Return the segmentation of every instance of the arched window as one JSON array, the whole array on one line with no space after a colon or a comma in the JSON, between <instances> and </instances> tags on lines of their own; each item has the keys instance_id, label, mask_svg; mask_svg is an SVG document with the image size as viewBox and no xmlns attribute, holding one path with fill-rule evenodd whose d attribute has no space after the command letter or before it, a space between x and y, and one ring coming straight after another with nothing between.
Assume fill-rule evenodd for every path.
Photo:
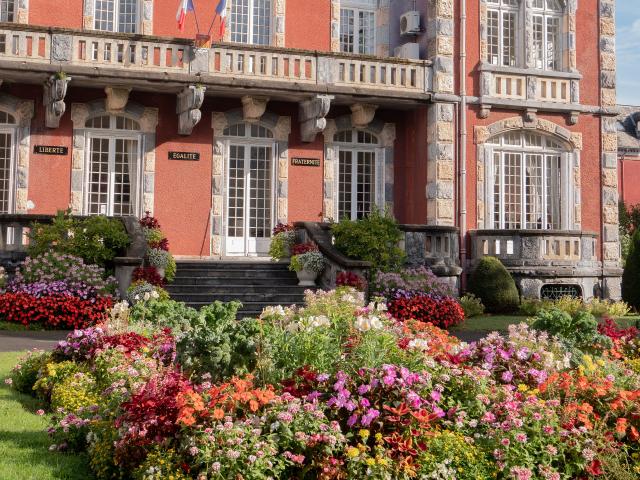
<instances>
[{"instance_id":1,"label":"arched window","mask_svg":"<svg viewBox=\"0 0 640 480\"><path fill-rule=\"evenodd\" d=\"M269 248L271 233L274 223L276 165L274 136L271 130L258 124L241 123L232 125L223 130L228 155L227 172L226 242L225 251L227 255L249 256L266 254Z\"/></svg>"},{"instance_id":2,"label":"arched window","mask_svg":"<svg viewBox=\"0 0 640 480\"><path fill-rule=\"evenodd\" d=\"M492 152L492 195L493 229L562 229L564 224L563 217L568 197L563 185L567 183L566 148L553 138L533 132L521 131L511 131L489 140L487 144Z\"/></svg>"},{"instance_id":3,"label":"arched window","mask_svg":"<svg viewBox=\"0 0 640 480\"><path fill-rule=\"evenodd\" d=\"M16 14L16 0L0 0L0 22L14 22Z\"/></svg>"},{"instance_id":4,"label":"arched window","mask_svg":"<svg viewBox=\"0 0 640 480\"><path fill-rule=\"evenodd\" d=\"M94 28L97 30L124 33L138 33L138 26L140 22L139 15L139 0L85 0L95 2L94 15Z\"/></svg>"},{"instance_id":5,"label":"arched window","mask_svg":"<svg viewBox=\"0 0 640 480\"><path fill-rule=\"evenodd\" d=\"M141 156L142 138L139 123L124 116L104 115L89 119L85 124L88 131L88 147L86 190L88 194L86 198L85 213L115 216L140 215L141 173Z\"/></svg>"},{"instance_id":6,"label":"arched window","mask_svg":"<svg viewBox=\"0 0 640 480\"><path fill-rule=\"evenodd\" d=\"M272 19L273 17L271 0L235 0L231 5L231 16L230 20L231 38L232 42L261 45L271 45Z\"/></svg>"},{"instance_id":7,"label":"arched window","mask_svg":"<svg viewBox=\"0 0 640 480\"><path fill-rule=\"evenodd\" d=\"M348 218L353 220L362 218L368 215L377 206L376 193L377 176L382 173L378 171L377 158L377 148L379 141L377 137L371 133L359 130L346 130L335 133L333 140L338 148L337 205L338 219Z\"/></svg>"},{"instance_id":8,"label":"arched window","mask_svg":"<svg viewBox=\"0 0 640 480\"><path fill-rule=\"evenodd\" d=\"M553 70L560 70L562 67L562 47L561 30L563 10L558 0L534 0L533 5L533 52L535 60L535 67L540 69Z\"/></svg>"},{"instance_id":9,"label":"arched window","mask_svg":"<svg viewBox=\"0 0 640 480\"><path fill-rule=\"evenodd\" d=\"M519 60L518 55L518 46L521 40L517 34L521 31L520 12L520 0L487 0L488 5L487 18L487 35L489 63L500 66L516 66Z\"/></svg>"},{"instance_id":10,"label":"arched window","mask_svg":"<svg viewBox=\"0 0 640 480\"><path fill-rule=\"evenodd\" d=\"M0 111L0 213L11 213L15 172L14 172L15 138L15 118L6 112Z\"/></svg>"}]
</instances>

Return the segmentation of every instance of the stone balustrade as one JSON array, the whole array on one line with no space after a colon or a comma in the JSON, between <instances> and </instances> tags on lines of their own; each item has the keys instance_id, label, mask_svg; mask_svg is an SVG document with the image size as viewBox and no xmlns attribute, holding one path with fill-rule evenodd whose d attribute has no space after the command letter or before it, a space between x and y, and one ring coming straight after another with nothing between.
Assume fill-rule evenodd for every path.
<instances>
[{"instance_id":1,"label":"stone balustrade","mask_svg":"<svg viewBox=\"0 0 640 480\"><path fill-rule=\"evenodd\" d=\"M530 266L569 266L573 265L590 266L597 261L596 250L597 234L593 233L577 231L523 230L479 230L470 233L471 237L471 257L476 260L488 255L498 257L507 267Z\"/></svg>"},{"instance_id":2,"label":"stone balustrade","mask_svg":"<svg viewBox=\"0 0 640 480\"><path fill-rule=\"evenodd\" d=\"M69 70L78 75L78 68L90 66L90 70L115 68L122 78L164 74L166 79L208 82L210 80L254 81L266 86L271 82L293 82L302 87L313 86L312 90L327 90L327 85L358 90L419 96L426 94L430 62L390 58L385 59L337 53L308 51L240 44L216 44L209 48L195 48L189 40L93 31L82 31L0 23L0 62L13 61L55 65L55 70ZM185 74L194 78L184 78Z\"/></svg>"}]
</instances>

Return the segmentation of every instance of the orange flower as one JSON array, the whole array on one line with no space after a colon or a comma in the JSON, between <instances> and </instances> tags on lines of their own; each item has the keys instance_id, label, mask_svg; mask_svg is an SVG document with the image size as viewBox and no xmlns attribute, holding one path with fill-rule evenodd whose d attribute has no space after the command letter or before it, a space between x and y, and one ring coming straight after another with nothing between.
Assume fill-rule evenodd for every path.
<instances>
[{"instance_id":1,"label":"orange flower","mask_svg":"<svg viewBox=\"0 0 640 480\"><path fill-rule=\"evenodd\" d=\"M616 433L621 436L625 436L628 424L628 423L626 418L622 417L623 418L618 418L616 424Z\"/></svg>"},{"instance_id":2,"label":"orange flower","mask_svg":"<svg viewBox=\"0 0 640 480\"><path fill-rule=\"evenodd\" d=\"M220 408L215 408L213 411L213 418L216 420L220 420L224 418L225 414L224 410Z\"/></svg>"}]
</instances>

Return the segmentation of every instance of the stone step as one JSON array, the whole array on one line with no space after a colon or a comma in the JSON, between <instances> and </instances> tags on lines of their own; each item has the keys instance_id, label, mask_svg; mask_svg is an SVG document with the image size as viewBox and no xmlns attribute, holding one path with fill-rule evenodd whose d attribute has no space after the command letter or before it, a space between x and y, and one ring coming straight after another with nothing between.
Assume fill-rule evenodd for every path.
<instances>
[{"instance_id":1,"label":"stone step","mask_svg":"<svg viewBox=\"0 0 640 480\"><path fill-rule=\"evenodd\" d=\"M285 285L278 283L273 283L269 285L239 284L215 285L205 285L201 284L191 285L174 284L169 285L167 290L174 295L188 294L192 292L196 292L202 294L218 295L222 293L227 294L249 295L252 294L260 295L265 294L282 294L303 295L307 287L302 287L297 285Z\"/></svg>"},{"instance_id":2,"label":"stone step","mask_svg":"<svg viewBox=\"0 0 640 480\"><path fill-rule=\"evenodd\" d=\"M232 285L271 286L275 285L282 286L294 287L298 285L298 280L296 276L284 275L278 276L274 275L270 276L252 276L248 275L244 277L234 276L206 276L190 277L188 276L178 277L169 285L169 289L177 287L210 287Z\"/></svg>"}]
</instances>

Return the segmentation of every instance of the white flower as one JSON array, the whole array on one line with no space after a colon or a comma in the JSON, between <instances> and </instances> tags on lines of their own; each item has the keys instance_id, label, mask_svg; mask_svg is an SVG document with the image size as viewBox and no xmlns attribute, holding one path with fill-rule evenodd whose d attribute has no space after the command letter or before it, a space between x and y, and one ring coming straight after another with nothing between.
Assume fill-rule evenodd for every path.
<instances>
[{"instance_id":1,"label":"white flower","mask_svg":"<svg viewBox=\"0 0 640 480\"><path fill-rule=\"evenodd\" d=\"M408 346L409 348L413 348L421 350L426 350L429 346L428 341L424 339L414 339L409 342Z\"/></svg>"},{"instance_id":2,"label":"white flower","mask_svg":"<svg viewBox=\"0 0 640 480\"><path fill-rule=\"evenodd\" d=\"M277 306L267 306L263 311L260 316L260 319L263 319L274 316L280 317L284 317L285 315L285 311L283 307L279 305Z\"/></svg>"},{"instance_id":3,"label":"white flower","mask_svg":"<svg viewBox=\"0 0 640 480\"><path fill-rule=\"evenodd\" d=\"M360 331L365 332L371 330L378 330L383 328L383 325L379 317L375 316L361 316L357 317L356 322L356 326Z\"/></svg>"}]
</instances>

